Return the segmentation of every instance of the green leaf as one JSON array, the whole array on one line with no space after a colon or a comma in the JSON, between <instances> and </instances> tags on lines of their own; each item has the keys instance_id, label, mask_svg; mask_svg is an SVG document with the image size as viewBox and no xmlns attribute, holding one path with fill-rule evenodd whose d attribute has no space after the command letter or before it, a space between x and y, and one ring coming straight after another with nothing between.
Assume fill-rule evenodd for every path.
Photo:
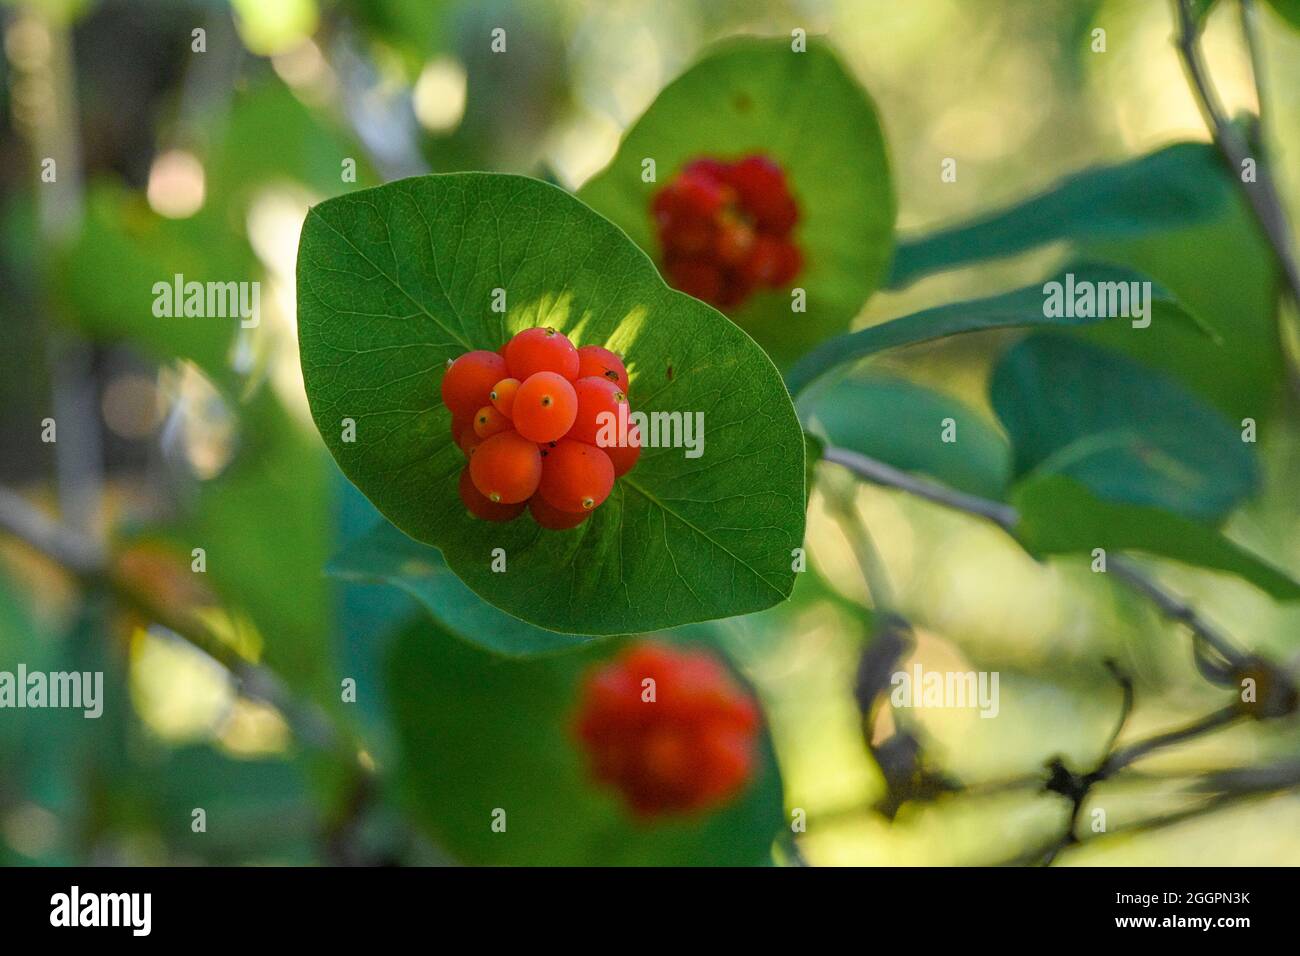
<instances>
[{"instance_id":1,"label":"green leaf","mask_svg":"<svg viewBox=\"0 0 1300 956\"><path fill-rule=\"evenodd\" d=\"M1169 558L1189 565L1232 573L1248 581L1279 601L1300 600L1300 582L1235 544L1214 529L1157 508L1101 501L1075 480L1060 474L1034 478L1018 487L1012 497L1020 515L1015 534L1028 550L1037 555L1089 552L1098 547L1109 552L1138 551Z\"/></svg>"},{"instance_id":2,"label":"green leaf","mask_svg":"<svg viewBox=\"0 0 1300 956\"><path fill-rule=\"evenodd\" d=\"M648 111L627 133L613 162L581 189L578 196L617 224L658 262L660 251L649 206L654 193L689 161L705 155L731 159L761 151L783 166L802 214L795 237L805 255L806 267L794 284L807 291L807 313L792 313L789 291L759 293L732 316L782 367L828 335L843 330L883 279L891 256L895 205L884 139L873 103L827 45L812 39L805 53L792 52L790 38L749 38L723 42L661 92ZM655 160L657 182L642 181L644 159Z\"/></svg>"},{"instance_id":3,"label":"green leaf","mask_svg":"<svg viewBox=\"0 0 1300 956\"><path fill-rule=\"evenodd\" d=\"M159 362L180 358L192 360L218 385L229 385L232 379L231 358L240 317L159 317L154 314L156 283L172 286L178 273L186 282L243 281L255 276L255 262L243 238L232 233L210 208L189 219L170 220L154 214L140 197L114 184L93 184L87 195L85 220L78 236L55 260L50 290L82 333L99 341L127 341Z\"/></svg>"},{"instance_id":4,"label":"green leaf","mask_svg":"<svg viewBox=\"0 0 1300 956\"><path fill-rule=\"evenodd\" d=\"M764 733L759 776L737 800L714 813L646 824L634 820L615 793L591 781L571 730L578 685L586 669L616 653L623 641L602 642L559 657L510 660L488 654L447 636L427 621L399 635L390 659L388 689L400 741L399 779L414 819L442 846L468 865L757 865L769 862L772 840L784 825L781 786L769 738ZM507 831L498 834L490 829L494 809L506 811Z\"/></svg>"},{"instance_id":5,"label":"green leaf","mask_svg":"<svg viewBox=\"0 0 1300 956\"><path fill-rule=\"evenodd\" d=\"M1222 214L1211 221L1172 231L1092 243L1082 253L1146 273L1170 290L1182 305L1214 328L1220 337L1213 341L1174 324L1157 325L1135 336L1119 325L1101 324L1079 329L1075 334L1088 341L1121 351L1142 362L1171 373L1228 414L1235 422L1250 416L1261 424L1270 417L1283 382L1284 370L1276 312L1279 273L1273 256L1244 200L1235 193Z\"/></svg>"},{"instance_id":6,"label":"green leaf","mask_svg":"<svg viewBox=\"0 0 1300 956\"><path fill-rule=\"evenodd\" d=\"M1047 315L1048 286L1053 282L1061 283L1064 297L1070 282L1078 289L1087 281L1095 290L1107 284L1151 281L1145 275L1115 266L1083 263L1067 267L1047 281L988 297L934 307L828 340L802 358L785 376L792 395L797 395L830 369L881 351L959 334L1003 328L1033 326L1058 328L1095 324L1110 324L1142 335L1148 329L1133 329L1129 319L1067 314L1059 316ZM1188 330L1199 328L1204 334L1214 334L1195 317L1189 314L1166 289L1152 281L1150 294L1151 326L1170 323Z\"/></svg>"},{"instance_id":7,"label":"green leaf","mask_svg":"<svg viewBox=\"0 0 1300 956\"><path fill-rule=\"evenodd\" d=\"M987 417L954 398L904 380L881 375L858 375L806 394L797 406L810 431L824 438L827 443L863 454L906 470L924 473L950 486L983 497L1001 499L1005 494L1010 471L1010 450L1006 440ZM940 440L944 421L950 418L956 423L958 442L946 443Z\"/></svg>"},{"instance_id":8,"label":"green leaf","mask_svg":"<svg viewBox=\"0 0 1300 956\"><path fill-rule=\"evenodd\" d=\"M382 521L369 532L353 542L327 565L326 571L341 580L387 584L398 587L415 598L436 621L454 635L495 653L510 656L542 654L569 649L591 641L591 637L557 633L530 625L499 610L476 595L448 569L438 549L412 540L387 521Z\"/></svg>"},{"instance_id":9,"label":"green leaf","mask_svg":"<svg viewBox=\"0 0 1300 956\"><path fill-rule=\"evenodd\" d=\"M402 532L440 549L448 565L473 591L512 615L542 627L583 634L626 634L758 610L785 599L793 586L790 552L803 541L804 443L794 410L771 360L741 331L705 304L666 287L649 261L617 228L556 187L517 176L474 173L414 178L330 200L311 210L299 245L298 298L302 367L315 422L343 471ZM544 531L525 517L505 525L479 521L466 514L455 488L465 461L450 439L450 419L438 396L446 361L472 348L496 349L518 330L541 325L556 327L579 344L603 344L625 355L633 411L702 414L705 440L701 456L685 458L686 448L650 447L586 524L567 532ZM497 288L506 290L507 313L490 309ZM508 558L504 574L492 571L494 548ZM343 441L345 418L356 422L355 441Z\"/></svg>"},{"instance_id":10,"label":"green leaf","mask_svg":"<svg viewBox=\"0 0 1300 956\"><path fill-rule=\"evenodd\" d=\"M1300 30L1300 0L1266 0L1276 13L1294 29Z\"/></svg>"},{"instance_id":11,"label":"green leaf","mask_svg":"<svg viewBox=\"0 0 1300 956\"><path fill-rule=\"evenodd\" d=\"M1015 476L1058 473L1073 477L1102 499L1163 508L1186 517L1204 520L1219 519L1255 490L1259 476L1252 452L1230 421L1173 380L1124 356L1060 336L1044 334L1029 337L1007 351L996 366L990 384L991 402L1013 442Z\"/></svg>"},{"instance_id":12,"label":"green leaf","mask_svg":"<svg viewBox=\"0 0 1300 956\"><path fill-rule=\"evenodd\" d=\"M1089 168L1068 176L1043 193L972 222L899 243L889 280L890 288L901 288L928 274L980 261L1010 256L1047 243L1064 240L1078 242L1130 238L1212 219L1226 209L1233 188L1213 147L1203 143L1179 143L1123 163Z\"/></svg>"}]
</instances>

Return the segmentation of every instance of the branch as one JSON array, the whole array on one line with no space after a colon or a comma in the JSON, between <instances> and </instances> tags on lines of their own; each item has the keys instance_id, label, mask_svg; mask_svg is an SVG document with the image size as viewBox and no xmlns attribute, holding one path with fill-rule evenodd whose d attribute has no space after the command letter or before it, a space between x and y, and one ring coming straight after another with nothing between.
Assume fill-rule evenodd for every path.
<instances>
[{"instance_id":1,"label":"branch","mask_svg":"<svg viewBox=\"0 0 1300 956\"><path fill-rule=\"evenodd\" d=\"M1205 65L1200 43L1201 34L1190 0L1174 0L1178 28L1176 46L1197 102L1215 143L1234 177L1240 182L1243 161L1252 158L1250 145L1229 121ZM1253 214L1264 232L1282 272L1291 298L1300 305L1300 269L1291 246L1291 231L1276 183L1266 163L1256 161L1256 182L1243 185L1242 191ZM1258 59L1253 42L1253 30L1247 30L1247 42L1251 47L1253 69L1258 67ZM1243 10L1244 24L1250 24L1250 14ZM1259 79L1256 74L1257 93Z\"/></svg>"},{"instance_id":2,"label":"branch","mask_svg":"<svg viewBox=\"0 0 1300 956\"><path fill-rule=\"evenodd\" d=\"M96 541L60 524L33 507L22 497L8 488L0 487L0 530L6 531L24 541L37 550L80 576L92 575L104 568L107 562L104 550Z\"/></svg>"},{"instance_id":3,"label":"branch","mask_svg":"<svg viewBox=\"0 0 1300 956\"><path fill-rule=\"evenodd\" d=\"M863 478L873 483L906 491L914 495L950 508L990 520L1010 533L1019 519L1015 509L1008 505L964 493L930 480L914 475L878 460L849 450L827 445L823 452L824 460L841 465Z\"/></svg>"},{"instance_id":4,"label":"branch","mask_svg":"<svg viewBox=\"0 0 1300 956\"><path fill-rule=\"evenodd\" d=\"M1123 748L1112 751L1099 767L1097 781L1104 780L1140 759L1160 749L1225 727L1246 716L1233 705L1214 712L1182 728L1156 735Z\"/></svg>"},{"instance_id":5,"label":"branch","mask_svg":"<svg viewBox=\"0 0 1300 956\"><path fill-rule=\"evenodd\" d=\"M835 515L853 551L863 577L872 604L877 613L884 614L895 611L895 599L887 568L869 531L865 526L857 509L853 494L856 484L852 484L848 489L835 488L828 491L826 497L828 506Z\"/></svg>"},{"instance_id":6,"label":"branch","mask_svg":"<svg viewBox=\"0 0 1300 956\"><path fill-rule=\"evenodd\" d=\"M870 457L834 446L826 446L823 451L823 459L842 466L872 483L901 490L949 508L992 521L1013 536L1019 517L1015 507L958 491L934 481L914 475ZM1207 644L1234 666L1246 660L1247 655L1235 647L1230 640L1206 621L1183 599L1169 592L1137 567L1121 557L1112 558L1110 566L1118 572L1117 576L1154 603L1164 616L1187 627L1197 641Z\"/></svg>"},{"instance_id":7,"label":"branch","mask_svg":"<svg viewBox=\"0 0 1300 956\"><path fill-rule=\"evenodd\" d=\"M242 657L201 619L162 605L115 571L107 551L94 540L46 516L14 491L0 486L0 531L6 531L90 584L106 584L121 601L151 621L171 631L225 667L234 678L244 696L267 703L281 712L297 737L308 745L345 754L351 763L357 764L357 748L349 743L320 708L299 701L276 672Z\"/></svg>"}]
</instances>

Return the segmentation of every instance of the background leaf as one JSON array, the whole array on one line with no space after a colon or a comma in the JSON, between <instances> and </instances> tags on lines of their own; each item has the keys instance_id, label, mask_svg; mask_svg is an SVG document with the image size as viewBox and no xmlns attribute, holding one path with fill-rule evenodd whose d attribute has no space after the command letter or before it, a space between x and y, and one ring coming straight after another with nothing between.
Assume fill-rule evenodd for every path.
<instances>
[{"instance_id":1,"label":"background leaf","mask_svg":"<svg viewBox=\"0 0 1300 956\"><path fill-rule=\"evenodd\" d=\"M911 382L889 376L858 374L811 393L797 406L811 433L823 437L827 443L864 454L906 470L924 473L950 486L983 497L1001 499L1005 494L1010 473L1011 455L1007 441L987 417L954 398ZM949 417L957 423L958 442L941 442L942 423Z\"/></svg>"},{"instance_id":2,"label":"background leaf","mask_svg":"<svg viewBox=\"0 0 1300 956\"><path fill-rule=\"evenodd\" d=\"M428 621L406 630L397 640L390 662L389 690L401 745L400 773L415 819L463 863L497 865L755 865L769 862L772 842L784 825L781 786L770 742L763 733L759 772L749 789L716 813L645 823L635 821L615 793L591 782L571 730L578 683L587 668L613 655L624 642L602 642L559 657L508 661L452 639ZM492 813L497 807L506 810L507 832L491 831Z\"/></svg>"},{"instance_id":3,"label":"background leaf","mask_svg":"<svg viewBox=\"0 0 1300 956\"><path fill-rule=\"evenodd\" d=\"M1300 582L1236 545L1214 529L1157 508L1101 501L1073 479L1060 475L1048 475L1022 484L1012 496L1021 516L1015 532L1027 549L1036 554L1085 553L1101 547L1108 552L1135 551L1170 558L1189 565L1232 573L1248 581L1276 599L1285 601L1300 600Z\"/></svg>"},{"instance_id":4,"label":"background leaf","mask_svg":"<svg viewBox=\"0 0 1300 956\"><path fill-rule=\"evenodd\" d=\"M353 542L329 563L326 571L342 580L387 584L400 588L420 602L424 610L442 626L458 637L495 653L513 656L550 653L570 649L592 641L591 637L559 633L532 626L501 611L472 592L448 567L437 549L414 541L387 521L382 521L369 532Z\"/></svg>"},{"instance_id":5,"label":"background leaf","mask_svg":"<svg viewBox=\"0 0 1300 956\"><path fill-rule=\"evenodd\" d=\"M989 386L992 403L1012 441L1015 476L1058 473L1074 478L1103 500L1159 507L1193 519L1219 519L1256 488L1260 476L1250 446L1243 442L1239 429L1175 381L1121 355L1060 336L1045 334L1029 337L1007 351L996 366Z\"/></svg>"},{"instance_id":6,"label":"background leaf","mask_svg":"<svg viewBox=\"0 0 1300 956\"><path fill-rule=\"evenodd\" d=\"M762 609L787 597L793 584L790 554L804 534L804 443L793 408L773 364L747 336L711 308L664 285L647 258L611 224L556 187L520 177L485 173L412 178L328 201L311 210L299 245L298 292L301 359L314 420L342 469L393 523L416 539L440 548L450 568L477 593L530 624L579 633L619 635ZM450 418L438 395L446 361L472 348L496 349L520 328L554 326L580 344L603 344L625 356L631 377L630 396L634 411L703 414L705 442L701 458L685 458L685 448L646 448L636 468L583 526L568 532L545 531L526 518L502 526L468 516L455 490L465 460L450 439ZM495 288L507 289L507 314L489 310ZM505 574L491 571L492 552L501 547L509 558ZM343 420L357 422L356 442L342 441Z\"/></svg>"},{"instance_id":7,"label":"background leaf","mask_svg":"<svg viewBox=\"0 0 1300 956\"><path fill-rule=\"evenodd\" d=\"M925 275L975 262L1010 256L1058 240L1081 242L1130 238L1212 219L1228 208L1232 189L1213 146L1202 143L1178 143L1123 163L1088 168L1066 177L1037 196L961 225L899 242L889 279L890 288L903 288Z\"/></svg>"},{"instance_id":8,"label":"background leaf","mask_svg":"<svg viewBox=\"0 0 1300 956\"><path fill-rule=\"evenodd\" d=\"M1047 282L1064 282L1072 273L1075 283L1148 282L1149 277L1122 267L1084 263L1067 267L1046 281L984 298L937 306L827 340L802 358L786 375L788 388L796 396L832 368L885 350L964 333L1027 326L1065 327L1098 324L1113 326L1121 336L1129 333L1133 327L1129 319L1109 320L1104 316L1082 317L1071 316L1053 317L1044 314ZM1151 289L1151 326L1175 325L1184 336L1211 332L1195 316L1189 315L1166 288L1153 281Z\"/></svg>"},{"instance_id":9,"label":"background leaf","mask_svg":"<svg viewBox=\"0 0 1300 956\"><path fill-rule=\"evenodd\" d=\"M752 152L764 153L783 166L802 214L795 235L807 263L794 285L807 289L807 313L793 314L788 290L759 293L731 317L783 366L827 335L843 330L882 281L891 256L895 203L883 136L873 103L826 44L811 39L806 52L792 52L790 37L768 39L744 38L722 43L663 90L644 116L628 131L612 164L581 188L579 197L617 224L658 262L660 251L650 212L651 197L689 161L703 155L733 159ZM642 161L655 159L658 182L642 182Z\"/></svg>"},{"instance_id":10,"label":"background leaf","mask_svg":"<svg viewBox=\"0 0 1300 956\"><path fill-rule=\"evenodd\" d=\"M1167 287L1179 302L1214 328L1220 337L1213 342L1170 324L1145 329L1143 335L1126 335L1121 328L1102 324L1076 330L1078 337L1121 351L1151 366L1169 372L1239 422L1245 416L1264 422L1273 416L1285 371L1277 319L1278 273L1274 258L1244 203L1237 196L1217 219L1170 231L1089 244L1086 252L1146 273Z\"/></svg>"},{"instance_id":11,"label":"background leaf","mask_svg":"<svg viewBox=\"0 0 1300 956\"><path fill-rule=\"evenodd\" d=\"M1300 0L1266 0L1276 13L1294 29L1300 30Z\"/></svg>"}]
</instances>

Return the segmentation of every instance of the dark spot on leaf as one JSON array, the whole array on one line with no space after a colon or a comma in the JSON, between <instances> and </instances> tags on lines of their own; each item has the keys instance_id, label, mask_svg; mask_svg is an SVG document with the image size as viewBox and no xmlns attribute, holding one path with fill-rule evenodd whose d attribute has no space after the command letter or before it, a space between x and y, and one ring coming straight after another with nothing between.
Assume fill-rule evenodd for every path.
<instances>
[{"instance_id":1,"label":"dark spot on leaf","mask_svg":"<svg viewBox=\"0 0 1300 956\"><path fill-rule=\"evenodd\" d=\"M746 112L750 110L752 106L752 100L748 93L738 92L733 98L733 105L738 112Z\"/></svg>"}]
</instances>

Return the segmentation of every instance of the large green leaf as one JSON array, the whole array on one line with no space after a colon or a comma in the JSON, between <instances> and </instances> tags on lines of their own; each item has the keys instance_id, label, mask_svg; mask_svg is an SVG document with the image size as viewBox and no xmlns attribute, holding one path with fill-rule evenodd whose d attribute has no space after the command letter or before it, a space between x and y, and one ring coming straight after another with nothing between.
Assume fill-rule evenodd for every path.
<instances>
[{"instance_id":1,"label":"large green leaf","mask_svg":"<svg viewBox=\"0 0 1300 956\"><path fill-rule=\"evenodd\" d=\"M783 825L781 785L769 739L764 734L759 773L747 791L715 813L649 823L636 822L613 792L590 781L572 729L578 684L586 669L616 653L623 641L602 642L559 657L511 660L485 653L446 635L427 620L400 635L390 658L388 691L400 740L401 785L415 820L464 863L498 865L755 865L769 862L771 843ZM491 830L494 809L506 812L506 832Z\"/></svg>"},{"instance_id":2,"label":"large green leaf","mask_svg":"<svg viewBox=\"0 0 1300 956\"><path fill-rule=\"evenodd\" d=\"M501 611L472 592L448 567L437 549L413 540L387 521L382 521L370 531L351 543L328 564L327 571L341 580L388 584L399 588L414 597L439 624L455 635L496 653L512 656L549 653L568 649L593 640L588 636L562 634L530 625Z\"/></svg>"},{"instance_id":3,"label":"large green leaf","mask_svg":"<svg viewBox=\"0 0 1300 956\"><path fill-rule=\"evenodd\" d=\"M1271 416L1283 378L1284 363L1276 319L1278 279L1277 263L1244 202L1236 196L1221 215L1210 221L1171 231L1089 244L1084 252L1146 273L1170 290L1177 300L1215 329L1220 338L1212 342L1169 324L1148 328L1143 335L1127 335L1122 328L1100 324L1077 330L1077 336L1121 351L1152 366L1168 371L1227 413L1235 422L1249 416L1262 423Z\"/></svg>"},{"instance_id":4,"label":"large green leaf","mask_svg":"<svg viewBox=\"0 0 1300 956\"><path fill-rule=\"evenodd\" d=\"M632 239L658 260L660 251L650 211L651 196L690 160L706 155L732 159L755 151L767 154L784 168L802 214L795 238L805 254L806 267L793 284L807 291L807 313L793 313L788 291L762 292L731 316L783 366L829 334L843 330L882 281L891 256L895 203L883 137L873 103L828 47L814 39L805 52L793 52L790 38L748 38L725 41L663 90L648 111L627 133L612 164L580 189L579 197L623 228ZM642 181L643 160L654 159L658 182Z\"/></svg>"},{"instance_id":5,"label":"large green leaf","mask_svg":"<svg viewBox=\"0 0 1300 956\"><path fill-rule=\"evenodd\" d=\"M1029 337L1005 352L990 381L991 400L1013 443L1015 473L1019 478L1030 473L1070 475L1104 500L1159 507L1194 519L1219 519L1257 486L1258 474L1250 446L1242 441L1241 433L1219 413L1167 376L1116 353L1061 336L1044 334Z\"/></svg>"},{"instance_id":6,"label":"large green leaf","mask_svg":"<svg viewBox=\"0 0 1300 956\"><path fill-rule=\"evenodd\" d=\"M904 380L881 375L858 375L838 381L824 389L807 393L797 406L810 431L831 444L881 460L902 469L924 473L951 486L982 497L1003 498L1010 473L1010 450L1006 440L989 418L956 399ZM956 427L956 442L943 442L942 435L946 419L952 419Z\"/></svg>"},{"instance_id":7,"label":"large green leaf","mask_svg":"<svg viewBox=\"0 0 1300 956\"><path fill-rule=\"evenodd\" d=\"M299 328L303 371L315 422L345 474L407 535L440 548L450 568L482 597L525 621L560 631L590 634L631 633L758 610L785 599L794 584L790 554L803 540L804 443L794 410L771 360L742 332L713 309L665 286L650 262L617 228L556 187L517 176L474 173L414 178L327 201L312 210L303 228L298 259ZM634 411L702 414L705 438L702 456L688 459L683 448L646 448L636 469L619 480L609 500L582 526L567 532L544 531L525 517L505 525L473 520L461 505L455 488L464 460L450 439L450 419L438 396L446 361L471 348L495 349L521 328L555 326L580 344L604 344L625 355L631 377L630 396ZM490 309L497 288L506 290L507 312ZM491 569L496 548L508 557L504 573ZM356 422L355 441L343 441L344 419Z\"/></svg>"},{"instance_id":8,"label":"large green leaf","mask_svg":"<svg viewBox=\"0 0 1300 956\"><path fill-rule=\"evenodd\" d=\"M1227 207L1233 188L1212 145L1200 143L1179 143L1123 163L1089 168L1071 175L1039 195L971 222L899 243L888 284L893 288L905 286L928 274L976 262L1010 256L1047 243L1063 240L1082 242L1130 238L1213 219Z\"/></svg>"},{"instance_id":9,"label":"large green leaf","mask_svg":"<svg viewBox=\"0 0 1300 956\"><path fill-rule=\"evenodd\" d=\"M1108 552L1137 551L1165 557L1190 565L1222 571L1242 577L1277 600L1300 600L1300 582L1231 542L1215 529L1160 509L1138 505L1101 501L1075 480L1063 475L1049 475L1029 480L1017 489L1012 498L1020 513L1015 535L1034 554L1086 553L1100 547Z\"/></svg>"},{"instance_id":10,"label":"large green leaf","mask_svg":"<svg viewBox=\"0 0 1300 956\"><path fill-rule=\"evenodd\" d=\"M1120 267L1086 263L1067 267L1049 280L985 298L946 304L917 312L827 340L802 358L785 376L791 393L797 395L832 368L885 350L964 333L1025 326L1062 328L1098 324L1115 326L1120 334L1146 334L1150 328L1134 329L1130 319L1097 315L1076 315L1074 309L1060 316L1046 315L1049 283L1061 283L1063 295L1069 282L1077 289L1089 284L1095 291L1119 283L1148 282L1150 277ZM1152 281L1150 292L1150 326L1176 325L1184 335L1213 334L1194 316L1190 315L1164 287Z\"/></svg>"}]
</instances>

